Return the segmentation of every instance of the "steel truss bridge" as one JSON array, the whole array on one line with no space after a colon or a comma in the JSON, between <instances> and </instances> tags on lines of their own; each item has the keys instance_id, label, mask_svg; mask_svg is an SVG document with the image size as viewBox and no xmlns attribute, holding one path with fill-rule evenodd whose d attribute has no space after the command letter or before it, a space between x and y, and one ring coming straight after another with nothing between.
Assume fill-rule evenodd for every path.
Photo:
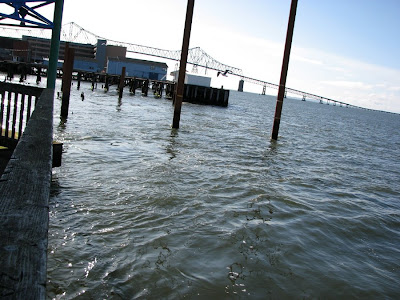
<instances>
[{"instance_id":1,"label":"steel truss bridge","mask_svg":"<svg viewBox=\"0 0 400 300\"><path fill-rule=\"evenodd\" d=\"M179 61L181 56L181 50L167 50L146 46L136 44L117 41L105 38L97 35L85 29L73 22L62 25L61 40L68 42L96 45L98 39L107 40L107 45L114 45L126 47L128 52L156 57L175 61ZM241 69L221 63L212 57L199 47L189 49L187 64L193 65L193 71L196 72L198 67L212 70L231 75L237 76L246 82L263 86L263 93L265 93L265 88L269 88L278 89L280 85L269 82L249 77L244 75ZM26 35L42 38L51 39L51 30L40 29L25 27L10 27L0 26L0 35L7 37L19 37ZM300 96L304 99L312 99L329 104L351 107L362 108L344 102L302 91L286 87L285 92Z\"/></svg>"}]
</instances>

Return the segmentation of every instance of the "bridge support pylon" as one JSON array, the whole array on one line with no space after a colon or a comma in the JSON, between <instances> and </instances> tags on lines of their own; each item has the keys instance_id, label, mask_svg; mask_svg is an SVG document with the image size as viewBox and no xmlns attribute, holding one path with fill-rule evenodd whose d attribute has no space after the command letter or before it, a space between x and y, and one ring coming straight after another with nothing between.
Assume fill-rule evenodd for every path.
<instances>
[{"instance_id":1,"label":"bridge support pylon","mask_svg":"<svg viewBox=\"0 0 400 300\"><path fill-rule=\"evenodd\" d=\"M243 92L244 82L244 81L242 78L239 82L238 92L239 90L239 92Z\"/></svg>"}]
</instances>

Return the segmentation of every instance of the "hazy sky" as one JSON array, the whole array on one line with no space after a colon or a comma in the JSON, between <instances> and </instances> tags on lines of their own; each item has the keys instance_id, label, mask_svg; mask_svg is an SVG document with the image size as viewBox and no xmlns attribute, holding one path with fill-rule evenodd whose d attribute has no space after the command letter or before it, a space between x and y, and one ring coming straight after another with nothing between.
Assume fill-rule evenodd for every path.
<instances>
[{"instance_id":1,"label":"hazy sky","mask_svg":"<svg viewBox=\"0 0 400 300\"><path fill-rule=\"evenodd\" d=\"M400 41L398 32L400 27L400 0L298 0L298 4L287 83L287 87L293 88L365 107L396 112L400 112ZM291 0L249 0L243 1L229 0L196 0L194 10L190 47L200 47L218 61L242 69L245 75L278 84L280 73ZM63 23L74 22L94 33L105 38L171 50L181 50L187 0L148 0L144 1L108 0L65 0ZM208 72L213 76L212 85L237 89L239 79L231 76L227 78L216 77L216 72ZM245 90L260 93L263 87L245 83ZM175 62L168 62L170 72L175 69ZM271 94L276 94L276 90L267 90Z\"/></svg>"}]
</instances>

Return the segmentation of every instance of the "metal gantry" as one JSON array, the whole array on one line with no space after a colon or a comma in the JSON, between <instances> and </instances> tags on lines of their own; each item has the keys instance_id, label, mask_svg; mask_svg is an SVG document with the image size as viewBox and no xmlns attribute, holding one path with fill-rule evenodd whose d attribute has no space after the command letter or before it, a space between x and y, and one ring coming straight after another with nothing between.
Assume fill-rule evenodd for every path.
<instances>
[{"instance_id":1,"label":"metal gantry","mask_svg":"<svg viewBox=\"0 0 400 300\"><path fill-rule=\"evenodd\" d=\"M42 7L46 6L50 4L54 4L56 0L16 0L10 1L4 0L0 0L0 5L4 6L0 10L0 25L15 26L19 26L37 28L53 29L53 22L48 19L36 10ZM3 13L4 8L11 8L12 13ZM3 22L5 20L10 23Z\"/></svg>"}]
</instances>

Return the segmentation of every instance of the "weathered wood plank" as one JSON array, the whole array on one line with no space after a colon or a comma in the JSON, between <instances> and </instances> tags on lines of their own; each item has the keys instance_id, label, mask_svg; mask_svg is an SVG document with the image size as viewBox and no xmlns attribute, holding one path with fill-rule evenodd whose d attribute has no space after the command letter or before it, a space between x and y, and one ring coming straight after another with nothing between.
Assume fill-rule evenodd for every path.
<instances>
[{"instance_id":1,"label":"weathered wood plank","mask_svg":"<svg viewBox=\"0 0 400 300\"><path fill-rule=\"evenodd\" d=\"M7 111L6 118L6 123L5 132L7 136L6 136L8 139L9 135L9 126L11 110L11 98L12 94L10 93L8 93Z\"/></svg>"},{"instance_id":2,"label":"weathered wood plank","mask_svg":"<svg viewBox=\"0 0 400 300\"><path fill-rule=\"evenodd\" d=\"M25 94L22 94L21 96L21 100L19 116L19 123L18 134L18 138L19 140L23 131L24 112L25 106Z\"/></svg>"},{"instance_id":3,"label":"weathered wood plank","mask_svg":"<svg viewBox=\"0 0 400 300\"><path fill-rule=\"evenodd\" d=\"M43 90L43 88L0 82L1 105L0 118L1 119L0 126L2 129L0 137L0 145L6 146L11 148L15 147L22 133L23 127L23 118L26 113L26 125L28 121L31 113L31 106L32 97L36 100ZM25 111L25 95L28 95L28 104L27 111ZM19 119L19 125L17 122Z\"/></svg>"},{"instance_id":4,"label":"weathered wood plank","mask_svg":"<svg viewBox=\"0 0 400 300\"><path fill-rule=\"evenodd\" d=\"M30 118L31 114L31 110L32 96L30 95L29 94L28 99L27 111L26 124L27 124Z\"/></svg>"},{"instance_id":5,"label":"weathered wood plank","mask_svg":"<svg viewBox=\"0 0 400 300\"><path fill-rule=\"evenodd\" d=\"M25 130L0 181L0 299L45 299L46 293L46 275L48 216L49 209L48 205L50 190L52 163L53 106L54 89L45 89L39 99L35 109Z\"/></svg>"},{"instance_id":6,"label":"weathered wood plank","mask_svg":"<svg viewBox=\"0 0 400 300\"><path fill-rule=\"evenodd\" d=\"M2 129L3 121L4 110L5 104L4 106L5 102L5 91L2 91L0 92L1 96L0 113L0 126Z\"/></svg>"},{"instance_id":7,"label":"weathered wood plank","mask_svg":"<svg viewBox=\"0 0 400 300\"><path fill-rule=\"evenodd\" d=\"M15 93L14 96L14 104L12 118L12 126L11 130L12 134L11 137L14 138L15 138L16 129L17 119L18 102L18 98L19 98L17 93Z\"/></svg>"}]
</instances>

